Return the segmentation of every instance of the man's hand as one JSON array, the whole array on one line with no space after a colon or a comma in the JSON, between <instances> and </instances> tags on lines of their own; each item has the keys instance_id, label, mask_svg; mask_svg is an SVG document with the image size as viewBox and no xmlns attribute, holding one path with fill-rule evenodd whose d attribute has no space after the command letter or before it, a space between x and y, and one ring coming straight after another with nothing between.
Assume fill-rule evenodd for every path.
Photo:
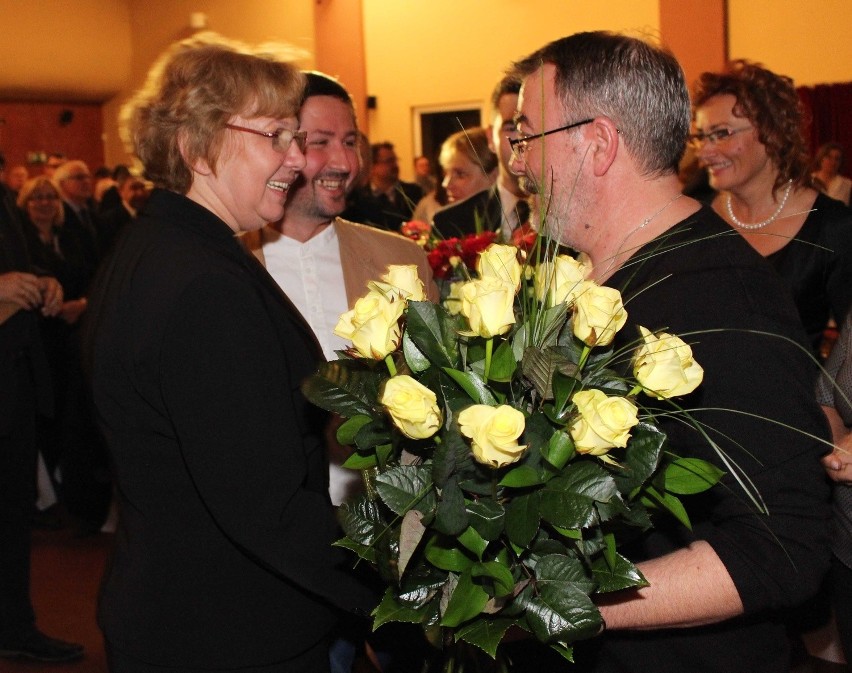
<instances>
[{"instance_id":1,"label":"man's hand","mask_svg":"<svg viewBox=\"0 0 852 673\"><path fill-rule=\"evenodd\" d=\"M835 437L836 444L832 453L828 454L821 459L824 467L829 478L838 483L852 485L852 433L847 432L841 437Z\"/></svg>"},{"instance_id":2,"label":"man's hand","mask_svg":"<svg viewBox=\"0 0 852 673\"><path fill-rule=\"evenodd\" d=\"M11 271L0 275L0 301L5 301L13 303L27 310L33 309L42 305L42 288L41 279L35 275L23 272Z\"/></svg>"},{"instance_id":3,"label":"man's hand","mask_svg":"<svg viewBox=\"0 0 852 673\"><path fill-rule=\"evenodd\" d=\"M67 301L63 304L60 312L60 316L64 321L70 325L75 324L79 319L81 315L85 312L87 305L87 301L84 297L79 299Z\"/></svg>"},{"instance_id":4,"label":"man's hand","mask_svg":"<svg viewBox=\"0 0 852 673\"><path fill-rule=\"evenodd\" d=\"M47 317L57 316L63 308L63 290L60 284L54 277L38 277L39 286L42 298L42 314Z\"/></svg>"}]
</instances>

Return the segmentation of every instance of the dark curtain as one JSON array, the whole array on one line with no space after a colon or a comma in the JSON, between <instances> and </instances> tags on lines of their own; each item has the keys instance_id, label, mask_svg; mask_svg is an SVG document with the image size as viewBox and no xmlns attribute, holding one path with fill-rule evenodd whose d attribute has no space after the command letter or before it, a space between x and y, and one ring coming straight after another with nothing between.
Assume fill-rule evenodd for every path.
<instances>
[{"instance_id":1,"label":"dark curtain","mask_svg":"<svg viewBox=\"0 0 852 673\"><path fill-rule=\"evenodd\" d=\"M842 172L848 176L852 170L852 82L844 83L818 85L810 87L801 87L797 89L800 98L811 121L810 127L806 131L806 137L809 142L812 156L823 142L836 141L843 147L846 160Z\"/></svg>"}]
</instances>

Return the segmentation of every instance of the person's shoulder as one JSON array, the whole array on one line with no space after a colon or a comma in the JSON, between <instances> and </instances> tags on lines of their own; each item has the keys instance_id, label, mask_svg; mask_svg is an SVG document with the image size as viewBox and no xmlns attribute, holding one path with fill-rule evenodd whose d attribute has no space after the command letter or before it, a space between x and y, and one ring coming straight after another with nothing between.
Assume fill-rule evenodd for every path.
<instances>
[{"instance_id":1,"label":"person's shoulder","mask_svg":"<svg viewBox=\"0 0 852 673\"><path fill-rule=\"evenodd\" d=\"M485 208L493 198L493 190L490 188L476 193L465 199L454 203L449 204L435 213L434 219L435 223L458 224L465 221L468 218L472 218L475 212L484 211ZM499 204L499 194L496 197Z\"/></svg>"},{"instance_id":2,"label":"person's shoulder","mask_svg":"<svg viewBox=\"0 0 852 673\"><path fill-rule=\"evenodd\" d=\"M339 217L334 220L334 225L341 248L341 252L345 254L346 248L354 245L366 247L375 252L389 251L387 253L397 255L401 252L418 258L425 254L416 242L399 234L343 219Z\"/></svg>"}]
</instances>

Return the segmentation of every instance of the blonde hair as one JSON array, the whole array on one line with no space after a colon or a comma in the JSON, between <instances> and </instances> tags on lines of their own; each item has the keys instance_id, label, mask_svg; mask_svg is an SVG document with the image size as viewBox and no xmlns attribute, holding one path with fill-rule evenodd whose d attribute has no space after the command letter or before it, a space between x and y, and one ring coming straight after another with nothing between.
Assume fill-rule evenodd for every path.
<instances>
[{"instance_id":1,"label":"blonde hair","mask_svg":"<svg viewBox=\"0 0 852 673\"><path fill-rule=\"evenodd\" d=\"M173 45L151 68L145 86L121 109L122 138L144 166L146 176L158 186L186 194L192 183L191 165L197 160L204 160L215 174L226 124L235 116L283 118L297 115L304 86L304 78L295 66L280 61L269 55L253 53L242 44L203 34Z\"/></svg>"},{"instance_id":2,"label":"blonde hair","mask_svg":"<svg viewBox=\"0 0 852 673\"><path fill-rule=\"evenodd\" d=\"M28 203L31 199L33 192L44 185L48 185L55 193L57 197L56 202L56 211L52 224L59 227L64 221L64 209L60 191L55 182L46 176L42 175L26 181L19 191L16 203L20 209L25 210Z\"/></svg>"},{"instance_id":3,"label":"blonde hair","mask_svg":"<svg viewBox=\"0 0 852 673\"><path fill-rule=\"evenodd\" d=\"M453 155L458 153L466 157L475 165L480 167L484 174L488 175L497 169L499 160L496 154L490 149L486 130L482 128L473 128L451 134L442 144L440 154L440 162L444 167Z\"/></svg>"}]
</instances>

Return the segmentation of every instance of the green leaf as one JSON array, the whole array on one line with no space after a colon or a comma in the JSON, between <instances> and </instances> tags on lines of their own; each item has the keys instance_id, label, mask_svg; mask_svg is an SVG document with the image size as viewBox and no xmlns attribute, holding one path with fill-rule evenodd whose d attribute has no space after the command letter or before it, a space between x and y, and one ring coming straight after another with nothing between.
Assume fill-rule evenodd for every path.
<instances>
[{"instance_id":1,"label":"green leaf","mask_svg":"<svg viewBox=\"0 0 852 673\"><path fill-rule=\"evenodd\" d=\"M550 480L541 492L540 515L542 519L564 528L586 528L598 522L597 512L595 506L596 502L607 502L618 495L615 483L609 473L590 460L573 464L564 475Z\"/></svg>"},{"instance_id":2,"label":"green leaf","mask_svg":"<svg viewBox=\"0 0 852 673\"><path fill-rule=\"evenodd\" d=\"M539 558L535 568L536 582L552 583L569 582L578 586L587 594L591 594L595 587L594 581L588 574L582 561L577 557L565 554L545 554Z\"/></svg>"},{"instance_id":3,"label":"green leaf","mask_svg":"<svg viewBox=\"0 0 852 673\"><path fill-rule=\"evenodd\" d=\"M529 600L526 606L526 618L536 637L543 643L569 642L594 636L600 631L602 619L599 611L586 593L571 582L559 583L549 583L538 587L538 595Z\"/></svg>"},{"instance_id":4,"label":"green leaf","mask_svg":"<svg viewBox=\"0 0 852 673\"><path fill-rule=\"evenodd\" d=\"M355 542L364 545L370 545L374 544L380 532L385 526L378 503L371 501L364 493L342 503L337 510L337 519L344 533Z\"/></svg>"},{"instance_id":5,"label":"green leaf","mask_svg":"<svg viewBox=\"0 0 852 673\"><path fill-rule=\"evenodd\" d=\"M331 545L334 546L347 549L355 553L361 558L371 563L375 563L377 559L377 552L375 548L357 543L349 538L343 538L335 542Z\"/></svg>"},{"instance_id":6,"label":"green leaf","mask_svg":"<svg viewBox=\"0 0 852 673\"><path fill-rule=\"evenodd\" d=\"M702 492L710 488L718 482L725 473L714 465L706 461L696 458L679 458L668 465L665 471L665 485L666 491L680 495L688 495Z\"/></svg>"},{"instance_id":7,"label":"green leaf","mask_svg":"<svg viewBox=\"0 0 852 673\"><path fill-rule=\"evenodd\" d=\"M653 425L646 422L641 422L633 429L622 463L623 469L615 474L615 479L620 491L625 494L630 494L638 488L653 475L659 464L661 456L667 441L666 435Z\"/></svg>"},{"instance_id":8,"label":"green leaf","mask_svg":"<svg viewBox=\"0 0 852 673\"><path fill-rule=\"evenodd\" d=\"M469 526L469 516L466 509L464 495L457 482L457 478L453 477L448 480L442 489L438 501L435 520L432 527L440 533L451 536L457 536Z\"/></svg>"},{"instance_id":9,"label":"green leaf","mask_svg":"<svg viewBox=\"0 0 852 673\"><path fill-rule=\"evenodd\" d=\"M612 568L604 558L596 559L592 565L592 572L598 586L597 590L602 593L617 591L629 588L649 586L649 584L637 567L632 562L617 553Z\"/></svg>"},{"instance_id":10,"label":"green leaf","mask_svg":"<svg viewBox=\"0 0 852 673\"><path fill-rule=\"evenodd\" d=\"M354 470L361 470L370 468L378 465L378 460L375 451L371 451L364 453L354 452L342 463L342 467Z\"/></svg>"},{"instance_id":11,"label":"green leaf","mask_svg":"<svg viewBox=\"0 0 852 673\"><path fill-rule=\"evenodd\" d=\"M341 424L337 431L336 436L337 441L343 445L350 445L354 444L356 435L361 428L369 423L374 419L367 415L358 414L347 420Z\"/></svg>"},{"instance_id":12,"label":"green leaf","mask_svg":"<svg viewBox=\"0 0 852 673\"><path fill-rule=\"evenodd\" d=\"M488 541L482 538L476 530L471 527L467 527L458 537L458 541L467 549L474 553L480 561L484 552L488 545Z\"/></svg>"},{"instance_id":13,"label":"green leaf","mask_svg":"<svg viewBox=\"0 0 852 673\"><path fill-rule=\"evenodd\" d=\"M472 566L476 562L469 554L457 545L457 539L446 536L433 536L426 544L425 553L427 560L436 567L442 570L457 572L462 572Z\"/></svg>"},{"instance_id":14,"label":"green leaf","mask_svg":"<svg viewBox=\"0 0 852 673\"><path fill-rule=\"evenodd\" d=\"M422 466L400 466L392 467L376 476L375 480L378 493L384 503L395 513L401 516L411 509L417 509L425 514L429 514L434 510L436 503L429 468Z\"/></svg>"},{"instance_id":15,"label":"green leaf","mask_svg":"<svg viewBox=\"0 0 852 673\"><path fill-rule=\"evenodd\" d=\"M535 536L539 527L540 492L536 491L513 498L506 509L506 532L509 539L514 545L520 548L525 548Z\"/></svg>"},{"instance_id":16,"label":"green leaf","mask_svg":"<svg viewBox=\"0 0 852 673\"><path fill-rule=\"evenodd\" d=\"M465 391L475 403L495 406L497 402L484 379L474 372L464 372L450 368L443 368L443 371Z\"/></svg>"},{"instance_id":17,"label":"green leaf","mask_svg":"<svg viewBox=\"0 0 852 673\"><path fill-rule=\"evenodd\" d=\"M651 500L650 504L656 503L664 509L671 513L680 523L691 530L691 524L687 513L682 503L678 497L668 492L662 493L652 486L647 486L645 490Z\"/></svg>"},{"instance_id":18,"label":"green leaf","mask_svg":"<svg viewBox=\"0 0 852 673\"><path fill-rule=\"evenodd\" d=\"M490 561L488 562L475 564L471 569L471 575L474 577L487 577L494 581L494 591L493 595L497 597L507 596L513 593L514 589L514 579L509 568L497 561Z\"/></svg>"},{"instance_id":19,"label":"green leaf","mask_svg":"<svg viewBox=\"0 0 852 673\"><path fill-rule=\"evenodd\" d=\"M474 582L469 571L465 571L460 576L457 584L450 598L445 611L441 620L441 625L447 627L455 627L479 614L485 606L489 598L487 592L480 586Z\"/></svg>"},{"instance_id":20,"label":"green leaf","mask_svg":"<svg viewBox=\"0 0 852 673\"><path fill-rule=\"evenodd\" d=\"M574 376L569 376L557 371L553 373L552 383L555 414L559 421L564 421L568 410L572 407L571 400L575 391L583 384Z\"/></svg>"},{"instance_id":21,"label":"green leaf","mask_svg":"<svg viewBox=\"0 0 852 673\"><path fill-rule=\"evenodd\" d=\"M404 356L409 368L415 373L419 373L429 368L431 364L428 358L420 351L412 340L407 330L403 333L402 347Z\"/></svg>"},{"instance_id":22,"label":"green leaf","mask_svg":"<svg viewBox=\"0 0 852 673\"><path fill-rule=\"evenodd\" d=\"M390 442L391 438L390 432L386 418L382 417L363 425L358 431L355 437L355 443L360 451L365 451Z\"/></svg>"},{"instance_id":23,"label":"green leaf","mask_svg":"<svg viewBox=\"0 0 852 673\"><path fill-rule=\"evenodd\" d=\"M472 463L471 448L461 435L457 424L453 424L443 433L441 443L436 446L433 453L432 470L432 478L438 488L442 488L453 475Z\"/></svg>"},{"instance_id":24,"label":"green leaf","mask_svg":"<svg viewBox=\"0 0 852 673\"><path fill-rule=\"evenodd\" d=\"M503 341L493 354L489 374L489 379L498 382L508 382L512 380L512 377L517 367L517 363L515 359L510 341Z\"/></svg>"},{"instance_id":25,"label":"green leaf","mask_svg":"<svg viewBox=\"0 0 852 673\"><path fill-rule=\"evenodd\" d=\"M412 605L400 603L395 596L392 588L388 588L384 594L381 603L373 610L372 615L374 617L373 630L374 631L384 624L391 622L398 622L421 623L427 611L425 605L420 607L412 607Z\"/></svg>"},{"instance_id":26,"label":"green leaf","mask_svg":"<svg viewBox=\"0 0 852 673\"><path fill-rule=\"evenodd\" d=\"M574 443L569 433L562 431L557 431L552 434L550 441L542 450L542 454L543 458L560 471L575 454L575 450Z\"/></svg>"},{"instance_id":27,"label":"green leaf","mask_svg":"<svg viewBox=\"0 0 852 673\"><path fill-rule=\"evenodd\" d=\"M505 518L505 510L503 506L494 500L485 498L469 502L467 506L470 524L485 540L492 541L497 539L502 532Z\"/></svg>"},{"instance_id":28,"label":"green leaf","mask_svg":"<svg viewBox=\"0 0 852 673\"><path fill-rule=\"evenodd\" d=\"M321 364L316 374L306 379L301 388L305 397L315 405L349 419L357 415L366 415L372 418L380 418L384 412L375 406L380 385L387 376L382 370L368 368L361 360L338 360Z\"/></svg>"},{"instance_id":29,"label":"green leaf","mask_svg":"<svg viewBox=\"0 0 852 673\"><path fill-rule=\"evenodd\" d=\"M507 630L515 623L515 619L505 617L489 618L484 617L472 621L459 627L455 634L456 640L462 640L478 647L493 658L496 658L497 649Z\"/></svg>"},{"instance_id":30,"label":"green leaf","mask_svg":"<svg viewBox=\"0 0 852 673\"><path fill-rule=\"evenodd\" d=\"M508 471L499 482L500 486L515 488L525 488L545 483L549 477L546 473L527 465L521 465Z\"/></svg>"},{"instance_id":31,"label":"green leaf","mask_svg":"<svg viewBox=\"0 0 852 673\"><path fill-rule=\"evenodd\" d=\"M409 302L407 316L407 332L411 340L420 352L433 364L438 367L456 368L458 360L458 338L454 328L453 319L443 307L427 301L421 302Z\"/></svg>"}]
</instances>

